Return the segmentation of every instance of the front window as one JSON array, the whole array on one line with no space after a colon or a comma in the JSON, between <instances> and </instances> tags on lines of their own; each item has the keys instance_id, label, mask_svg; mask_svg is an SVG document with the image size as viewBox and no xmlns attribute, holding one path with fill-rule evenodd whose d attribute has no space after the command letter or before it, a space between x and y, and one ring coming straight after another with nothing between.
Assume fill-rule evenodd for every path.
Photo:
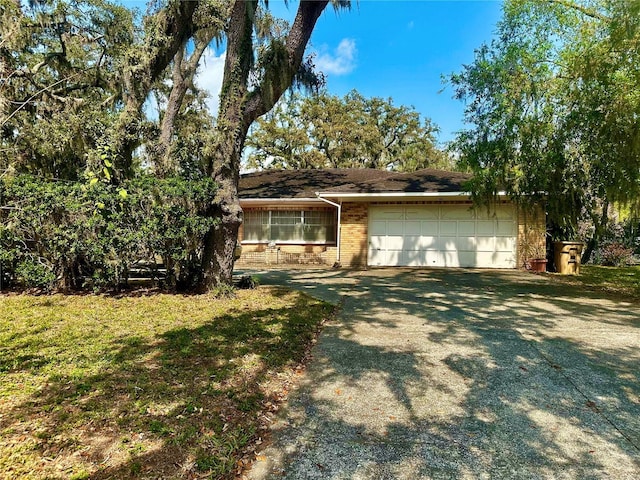
<instances>
[{"instance_id":1,"label":"front window","mask_svg":"<svg viewBox=\"0 0 640 480\"><path fill-rule=\"evenodd\" d=\"M313 243L334 243L336 239L336 213L331 210L249 210L244 212L244 241L251 242Z\"/></svg>"}]
</instances>

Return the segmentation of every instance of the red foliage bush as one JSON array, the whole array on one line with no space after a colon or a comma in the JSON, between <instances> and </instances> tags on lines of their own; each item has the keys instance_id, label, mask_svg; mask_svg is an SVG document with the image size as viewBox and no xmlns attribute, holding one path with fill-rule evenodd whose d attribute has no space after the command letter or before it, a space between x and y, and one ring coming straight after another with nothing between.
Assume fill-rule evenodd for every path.
<instances>
[{"instance_id":1,"label":"red foliage bush","mask_svg":"<svg viewBox=\"0 0 640 480\"><path fill-rule=\"evenodd\" d=\"M600 250L601 265L612 266L628 266L631 262L633 253L633 249L626 246L619 242L611 242L602 246Z\"/></svg>"}]
</instances>

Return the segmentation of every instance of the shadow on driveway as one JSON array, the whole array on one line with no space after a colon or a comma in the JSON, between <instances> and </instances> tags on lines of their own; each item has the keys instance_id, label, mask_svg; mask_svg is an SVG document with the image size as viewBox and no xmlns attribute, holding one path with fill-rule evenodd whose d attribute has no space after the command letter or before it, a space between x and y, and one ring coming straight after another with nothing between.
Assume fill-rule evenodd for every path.
<instances>
[{"instance_id":1,"label":"shadow on driveway","mask_svg":"<svg viewBox=\"0 0 640 480\"><path fill-rule=\"evenodd\" d=\"M255 464L249 478L367 479L462 478L595 478L640 479L640 306L555 284L545 277L511 271L377 269L366 271L259 272L262 283L287 285L343 306L337 322L325 328L302 386L291 398L287 409L274 429L274 441Z\"/></svg>"}]
</instances>

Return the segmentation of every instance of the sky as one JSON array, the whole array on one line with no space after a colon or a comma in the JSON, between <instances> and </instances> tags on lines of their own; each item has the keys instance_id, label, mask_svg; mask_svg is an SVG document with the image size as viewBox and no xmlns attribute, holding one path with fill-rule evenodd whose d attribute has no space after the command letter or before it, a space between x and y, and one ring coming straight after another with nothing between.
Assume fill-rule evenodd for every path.
<instances>
[{"instance_id":1,"label":"sky","mask_svg":"<svg viewBox=\"0 0 640 480\"><path fill-rule=\"evenodd\" d=\"M442 76L461 71L463 65L473 62L474 50L491 40L501 15L502 2L498 0L353 0L351 9L337 12L328 6L316 24L307 53L314 52L316 66L326 74L328 93L342 96L354 88L367 97L392 98L395 105L413 106L423 117L431 119L440 129L439 141L443 143L453 139L456 131L462 129L464 105L461 101L453 99L453 90L442 83ZM196 81L197 85L208 90L211 96L209 104L215 115L224 62L224 46L206 53ZM292 20L299 2L290 0L288 8L283 0L269 0L269 7L275 15ZM144 10L144 2L128 1L132 4Z\"/></svg>"}]
</instances>

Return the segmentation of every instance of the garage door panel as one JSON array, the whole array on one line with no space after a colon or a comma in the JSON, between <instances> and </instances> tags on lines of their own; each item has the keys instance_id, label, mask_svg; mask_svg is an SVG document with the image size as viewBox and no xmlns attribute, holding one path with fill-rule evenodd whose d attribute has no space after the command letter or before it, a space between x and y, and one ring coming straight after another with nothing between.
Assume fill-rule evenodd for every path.
<instances>
[{"instance_id":1,"label":"garage door panel","mask_svg":"<svg viewBox=\"0 0 640 480\"><path fill-rule=\"evenodd\" d=\"M384 266L385 265L398 265L402 266L401 260L402 258L402 251L400 250L388 250L386 253Z\"/></svg>"},{"instance_id":2,"label":"garage door panel","mask_svg":"<svg viewBox=\"0 0 640 480\"><path fill-rule=\"evenodd\" d=\"M476 251L476 237L458 237L456 241L456 246L458 251Z\"/></svg>"},{"instance_id":3,"label":"garage door panel","mask_svg":"<svg viewBox=\"0 0 640 480\"><path fill-rule=\"evenodd\" d=\"M456 236L458 232L457 226L457 222L447 221L441 221L439 226L440 228L440 235L443 236Z\"/></svg>"},{"instance_id":4,"label":"garage door panel","mask_svg":"<svg viewBox=\"0 0 640 480\"><path fill-rule=\"evenodd\" d=\"M482 211L475 212L464 206L437 205L433 206L389 207L371 207L369 232L370 238L370 250L369 265L469 267L515 268L516 226L513 208L499 208L493 217Z\"/></svg>"},{"instance_id":5,"label":"garage door panel","mask_svg":"<svg viewBox=\"0 0 640 480\"><path fill-rule=\"evenodd\" d=\"M437 251L429 251L427 254L427 259L428 263L427 264L428 266L439 267L444 266L444 256L443 252Z\"/></svg>"},{"instance_id":6,"label":"garage door panel","mask_svg":"<svg viewBox=\"0 0 640 480\"><path fill-rule=\"evenodd\" d=\"M399 261L402 252L397 250L375 250L372 255L373 259L370 263L372 265L381 266L396 265L400 265Z\"/></svg>"},{"instance_id":7,"label":"garage door panel","mask_svg":"<svg viewBox=\"0 0 640 480\"><path fill-rule=\"evenodd\" d=\"M515 234L515 230L514 225L512 222L507 222L503 220L496 223L496 234L498 235L511 236Z\"/></svg>"},{"instance_id":8,"label":"garage door panel","mask_svg":"<svg viewBox=\"0 0 640 480\"><path fill-rule=\"evenodd\" d=\"M495 239L495 250L501 252L514 252L516 249L516 242L515 238L509 237L500 237Z\"/></svg>"},{"instance_id":9,"label":"garage door panel","mask_svg":"<svg viewBox=\"0 0 640 480\"><path fill-rule=\"evenodd\" d=\"M458 234L461 235L475 235L475 231L476 223L475 221L462 221L458 222Z\"/></svg>"},{"instance_id":10,"label":"garage door panel","mask_svg":"<svg viewBox=\"0 0 640 480\"><path fill-rule=\"evenodd\" d=\"M424 237L417 235L406 235L404 238L403 250L411 251L424 250L427 242L424 242Z\"/></svg>"},{"instance_id":11,"label":"garage door panel","mask_svg":"<svg viewBox=\"0 0 640 480\"><path fill-rule=\"evenodd\" d=\"M386 235L386 221L382 221L378 220L376 221L372 221L369 228L369 232L372 237L374 236L381 235Z\"/></svg>"},{"instance_id":12,"label":"garage door panel","mask_svg":"<svg viewBox=\"0 0 640 480\"><path fill-rule=\"evenodd\" d=\"M405 227L404 231L405 235L415 235L419 236L421 233L422 228L421 223L420 221L409 221L409 220L405 222Z\"/></svg>"},{"instance_id":13,"label":"garage door panel","mask_svg":"<svg viewBox=\"0 0 640 480\"><path fill-rule=\"evenodd\" d=\"M502 268L515 268L515 255L511 252L477 252L477 260L478 264L485 265L498 265Z\"/></svg>"},{"instance_id":14,"label":"garage door panel","mask_svg":"<svg viewBox=\"0 0 640 480\"><path fill-rule=\"evenodd\" d=\"M494 211L493 217L498 220L513 221L516 219L516 212L514 207L510 206L497 206Z\"/></svg>"},{"instance_id":15,"label":"garage door panel","mask_svg":"<svg viewBox=\"0 0 640 480\"><path fill-rule=\"evenodd\" d=\"M370 213L372 221L377 220L402 220L404 217L404 212L402 207L385 207L378 209L371 209Z\"/></svg>"},{"instance_id":16,"label":"garage door panel","mask_svg":"<svg viewBox=\"0 0 640 480\"><path fill-rule=\"evenodd\" d=\"M430 236L431 235L438 235L439 233L439 222L437 221L425 221L421 222L421 234L424 235Z\"/></svg>"},{"instance_id":17,"label":"garage door panel","mask_svg":"<svg viewBox=\"0 0 640 480\"><path fill-rule=\"evenodd\" d=\"M467 207L449 206L442 206L441 209L441 220L449 220L454 219L458 220L473 219L475 218L475 212Z\"/></svg>"},{"instance_id":18,"label":"garage door panel","mask_svg":"<svg viewBox=\"0 0 640 480\"><path fill-rule=\"evenodd\" d=\"M405 211L405 218L408 220L429 220L433 219L437 220L439 217L439 212L437 208L433 209L414 207L408 207Z\"/></svg>"},{"instance_id":19,"label":"garage door panel","mask_svg":"<svg viewBox=\"0 0 640 480\"><path fill-rule=\"evenodd\" d=\"M414 250L416 251L403 251L402 265L407 266L424 266L428 264L427 251Z\"/></svg>"},{"instance_id":20,"label":"garage door panel","mask_svg":"<svg viewBox=\"0 0 640 480\"><path fill-rule=\"evenodd\" d=\"M457 237L453 236L449 237L440 237L437 244L439 250L444 251L457 251Z\"/></svg>"},{"instance_id":21,"label":"garage door panel","mask_svg":"<svg viewBox=\"0 0 640 480\"><path fill-rule=\"evenodd\" d=\"M429 250L437 250L438 246L438 237L430 236L421 236L419 245L420 249Z\"/></svg>"},{"instance_id":22,"label":"garage door panel","mask_svg":"<svg viewBox=\"0 0 640 480\"><path fill-rule=\"evenodd\" d=\"M384 256L386 256L385 252L377 248L370 248L368 253L369 257L368 260L368 264L376 266L384 265L386 264L382 261Z\"/></svg>"},{"instance_id":23,"label":"garage door panel","mask_svg":"<svg viewBox=\"0 0 640 480\"><path fill-rule=\"evenodd\" d=\"M514 252L497 252L496 255L495 263L504 266L503 268L516 268L516 260Z\"/></svg>"},{"instance_id":24,"label":"garage door panel","mask_svg":"<svg viewBox=\"0 0 640 480\"><path fill-rule=\"evenodd\" d=\"M385 248L389 250L402 250L405 244L405 237L402 235L388 235L386 238L386 243Z\"/></svg>"},{"instance_id":25,"label":"garage door panel","mask_svg":"<svg viewBox=\"0 0 640 480\"><path fill-rule=\"evenodd\" d=\"M387 229L386 234L389 235L398 235L402 236L404 233L404 222L396 221L387 221Z\"/></svg>"},{"instance_id":26,"label":"garage door panel","mask_svg":"<svg viewBox=\"0 0 640 480\"><path fill-rule=\"evenodd\" d=\"M372 249L386 249L386 236L371 236L370 239L369 244Z\"/></svg>"},{"instance_id":27,"label":"garage door panel","mask_svg":"<svg viewBox=\"0 0 640 480\"><path fill-rule=\"evenodd\" d=\"M480 264L491 264L495 262L497 258L498 254L499 253L493 252L477 252L476 255L476 261Z\"/></svg>"},{"instance_id":28,"label":"garage door panel","mask_svg":"<svg viewBox=\"0 0 640 480\"><path fill-rule=\"evenodd\" d=\"M478 237L477 240L476 246L477 251L488 251L492 252L495 251L496 241L495 243L495 238L491 237Z\"/></svg>"},{"instance_id":29,"label":"garage door panel","mask_svg":"<svg viewBox=\"0 0 640 480\"><path fill-rule=\"evenodd\" d=\"M495 222L491 221L483 220L477 222L476 227L476 232L478 236L493 236L495 232Z\"/></svg>"},{"instance_id":30,"label":"garage door panel","mask_svg":"<svg viewBox=\"0 0 640 480\"><path fill-rule=\"evenodd\" d=\"M458 252L458 262L460 267L472 267L476 266L477 262L476 256L476 252L468 251L464 251L462 252Z\"/></svg>"},{"instance_id":31,"label":"garage door panel","mask_svg":"<svg viewBox=\"0 0 640 480\"><path fill-rule=\"evenodd\" d=\"M442 252L443 264L442 266L449 267L460 267L460 261L459 257L458 252L450 251L446 252Z\"/></svg>"}]
</instances>

